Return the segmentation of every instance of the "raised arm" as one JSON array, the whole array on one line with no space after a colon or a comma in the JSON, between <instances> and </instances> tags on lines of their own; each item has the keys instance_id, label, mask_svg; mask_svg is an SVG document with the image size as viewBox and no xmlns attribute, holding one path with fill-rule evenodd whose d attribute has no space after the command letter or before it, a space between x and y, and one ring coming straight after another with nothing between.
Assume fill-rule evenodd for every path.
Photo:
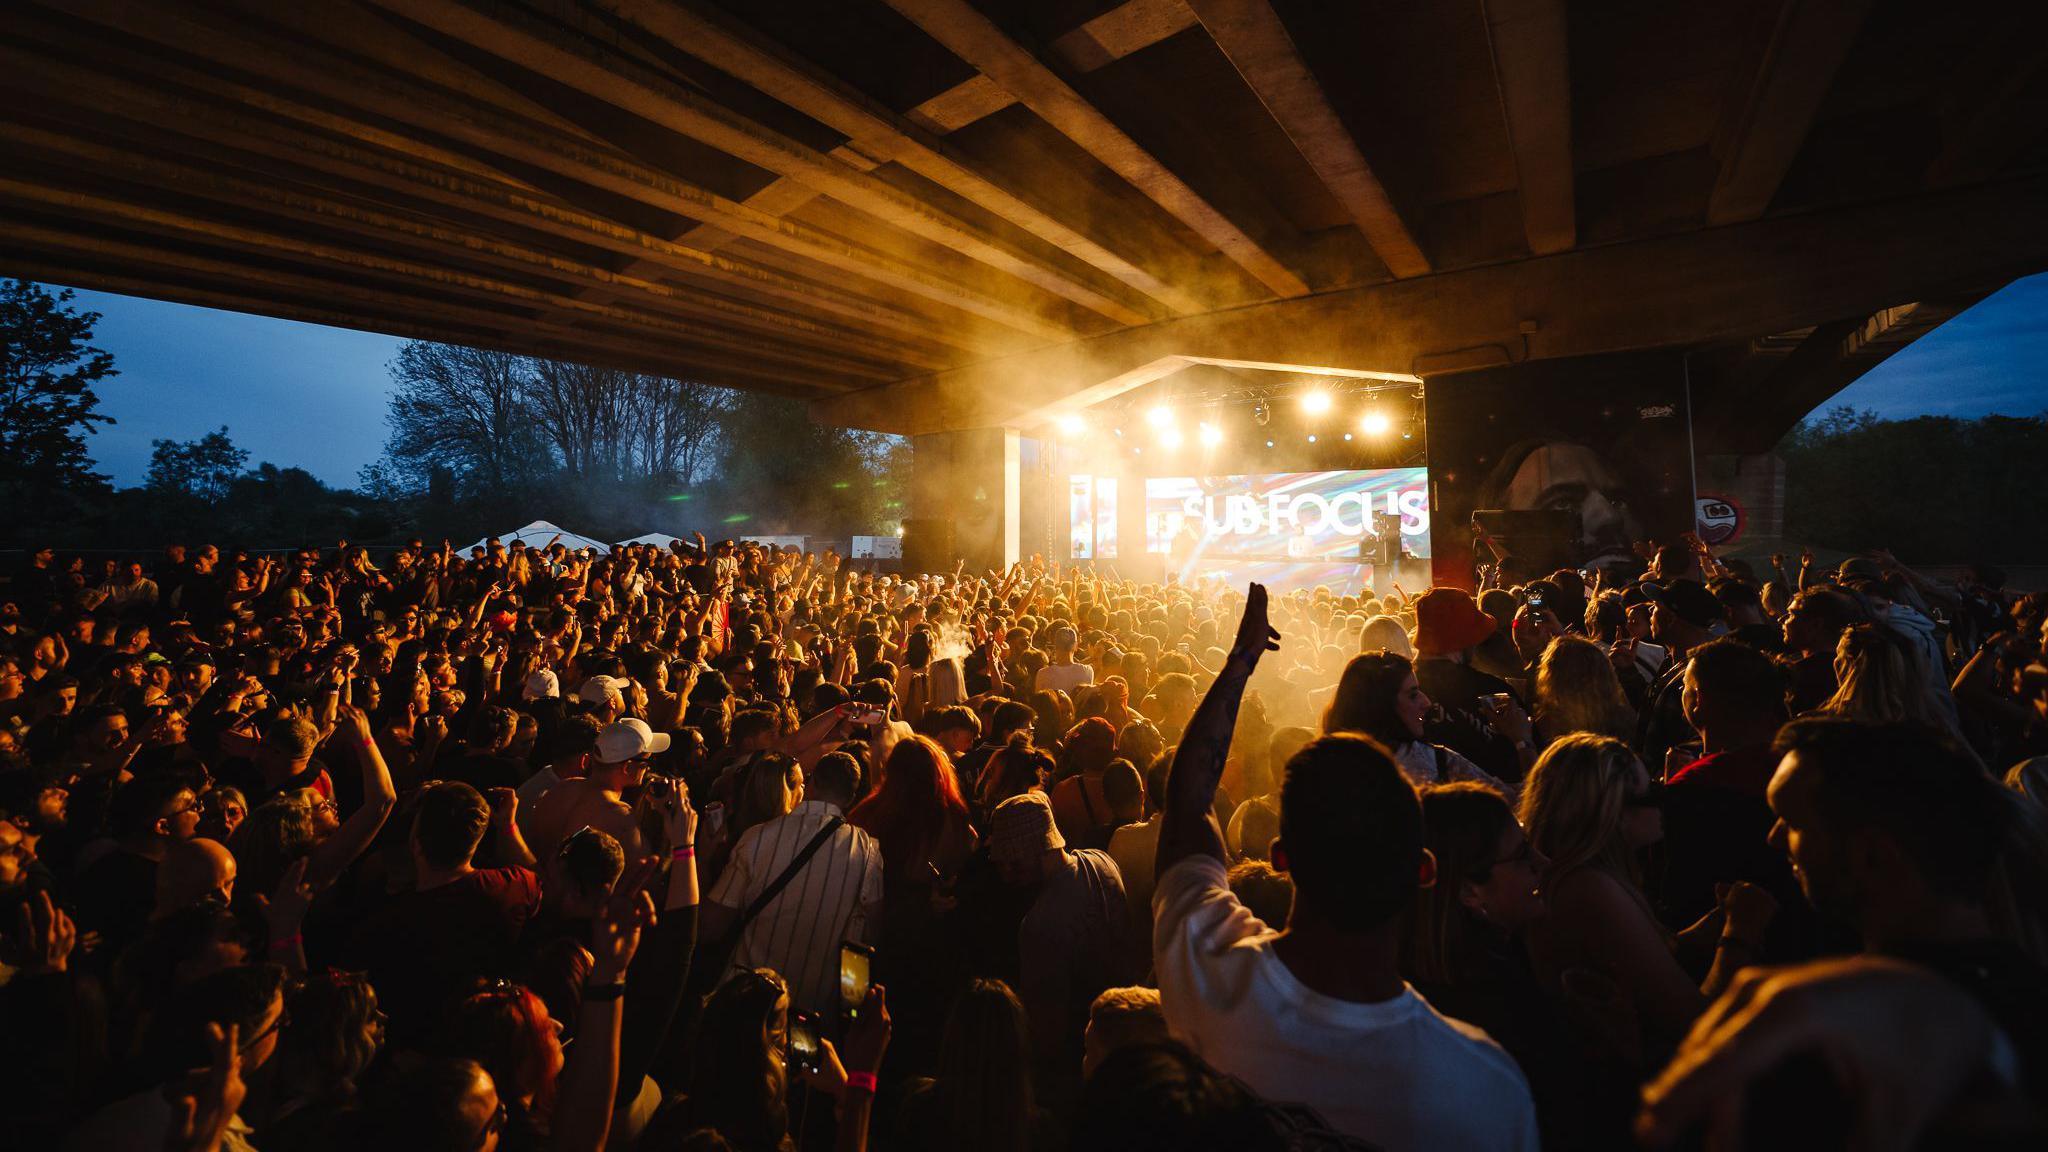
<instances>
[{"instance_id":1,"label":"raised arm","mask_svg":"<svg viewBox=\"0 0 2048 1152\"><path fill-rule=\"evenodd\" d=\"M349 704L340 709L339 729L341 738L352 745L362 766L362 805L313 851L306 881L316 893L333 883L351 863L369 847L397 804L397 793L388 768L374 738L371 722L364 711Z\"/></svg>"},{"instance_id":2,"label":"raised arm","mask_svg":"<svg viewBox=\"0 0 2048 1152\"><path fill-rule=\"evenodd\" d=\"M644 931L656 922L655 906L646 889L659 862L647 861L629 867L595 928L592 944L593 966L585 984L576 1033L577 1045L562 1069L549 1149L553 1152L598 1152L606 1146L620 1073L620 1044L623 1015L624 981Z\"/></svg>"},{"instance_id":3,"label":"raised arm","mask_svg":"<svg viewBox=\"0 0 2048 1152\"><path fill-rule=\"evenodd\" d=\"M1166 790L1164 815L1155 862L1155 875L1163 876L1176 862L1193 855L1208 855L1220 861L1227 860L1222 833L1213 814L1213 800L1224 768L1246 685L1264 652L1278 650L1280 634L1269 625L1266 591L1262 584L1251 584L1239 630L1222 669L1192 716L1176 752Z\"/></svg>"}]
</instances>

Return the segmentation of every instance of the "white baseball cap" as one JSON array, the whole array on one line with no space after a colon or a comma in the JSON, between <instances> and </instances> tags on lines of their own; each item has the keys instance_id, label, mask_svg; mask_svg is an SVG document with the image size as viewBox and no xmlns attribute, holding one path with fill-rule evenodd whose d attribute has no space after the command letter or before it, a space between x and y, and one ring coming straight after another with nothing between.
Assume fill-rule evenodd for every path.
<instances>
[{"instance_id":1,"label":"white baseball cap","mask_svg":"<svg viewBox=\"0 0 2048 1152\"><path fill-rule=\"evenodd\" d=\"M673 742L667 733L654 733L644 721L634 718L627 718L609 724L601 731L597 740L596 749L599 761L609 764L617 764L640 757L666 752Z\"/></svg>"},{"instance_id":2,"label":"white baseball cap","mask_svg":"<svg viewBox=\"0 0 2048 1152\"><path fill-rule=\"evenodd\" d=\"M604 703L611 695L622 695L631 684L630 680L602 675L594 675L583 681L578 693L579 698L583 703L594 704Z\"/></svg>"},{"instance_id":3,"label":"white baseball cap","mask_svg":"<svg viewBox=\"0 0 2048 1152\"><path fill-rule=\"evenodd\" d=\"M557 698L560 694L560 685L556 673L548 669L540 669L531 674L524 683L522 690L522 699L530 701L542 698Z\"/></svg>"}]
</instances>

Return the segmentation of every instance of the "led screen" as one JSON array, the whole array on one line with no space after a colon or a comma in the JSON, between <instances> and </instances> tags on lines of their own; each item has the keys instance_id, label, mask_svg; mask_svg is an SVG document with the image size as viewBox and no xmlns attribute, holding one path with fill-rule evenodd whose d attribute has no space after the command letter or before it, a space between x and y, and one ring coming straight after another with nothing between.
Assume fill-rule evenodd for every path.
<instances>
[{"instance_id":1,"label":"led screen","mask_svg":"<svg viewBox=\"0 0 2048 1152\"><path fill-rule=\"evenodd\" d=\"M1401 556L1424 558L1430 554L1427 470L1420 467L1200 477L1151 477L1145 481L1145 528L1147 552L1166 555L1168 570L1187 580L1208 576L1222 579L1261 578L1287 587L1318 583L1356 585L1359 564L1390 564ZM1399 550L1383 546L1376 532L1393 528L1398 521Z\"/></svg>"}]
</instances>

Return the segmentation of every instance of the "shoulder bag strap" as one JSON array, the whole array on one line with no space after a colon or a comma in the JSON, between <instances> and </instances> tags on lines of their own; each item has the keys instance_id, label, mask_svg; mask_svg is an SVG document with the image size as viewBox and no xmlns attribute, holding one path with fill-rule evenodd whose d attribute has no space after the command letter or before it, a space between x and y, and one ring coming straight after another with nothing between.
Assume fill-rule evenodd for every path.
<instances>
[{"instance_id":1,"label":"shoulder bag strap","mask_svg":"<svg viewBox=\"0 0 2048 1152\"><path fill-rule=\"evenodd\" d=\"M777 897L844 822L843 817L834 815L824 825L774 880L743 911L729 931L729 936L736 942L749 923Z\"/></svg>"}]
</instances>

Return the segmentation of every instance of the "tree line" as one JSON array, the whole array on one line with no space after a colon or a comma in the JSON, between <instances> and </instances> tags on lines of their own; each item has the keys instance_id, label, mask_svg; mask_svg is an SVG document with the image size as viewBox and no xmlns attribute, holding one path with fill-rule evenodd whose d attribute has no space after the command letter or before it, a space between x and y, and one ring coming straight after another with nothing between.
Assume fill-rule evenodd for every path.
<instances>
[{"instance_id":1,"label":"tree line","mask_svg":"<svg viewBox=\"0 0 2048 1152\"><path fill-rule=\"evenodd\" d=\"M393 387L386 414L388 435L380 460L362 470L353 489L331 487L302 469L265 462L252 468L226 426L191 441L155 440L146 483L118 490L92 467L88 437L113 419L99 411L95 387L118 375L112 354L91 345L97 314L70 306L71 292L0 280L0 496L14 509L0 542L127 547L200 537L261 546L343 538L378 544L414 536L470 539L544 517L603 538L700 529L709 534L846 534L890 531L903 515L908 445L897 438L812 424L801 402L667 377L420 341L404 344L389 367Z\"/></svg>"}]
</instances>

